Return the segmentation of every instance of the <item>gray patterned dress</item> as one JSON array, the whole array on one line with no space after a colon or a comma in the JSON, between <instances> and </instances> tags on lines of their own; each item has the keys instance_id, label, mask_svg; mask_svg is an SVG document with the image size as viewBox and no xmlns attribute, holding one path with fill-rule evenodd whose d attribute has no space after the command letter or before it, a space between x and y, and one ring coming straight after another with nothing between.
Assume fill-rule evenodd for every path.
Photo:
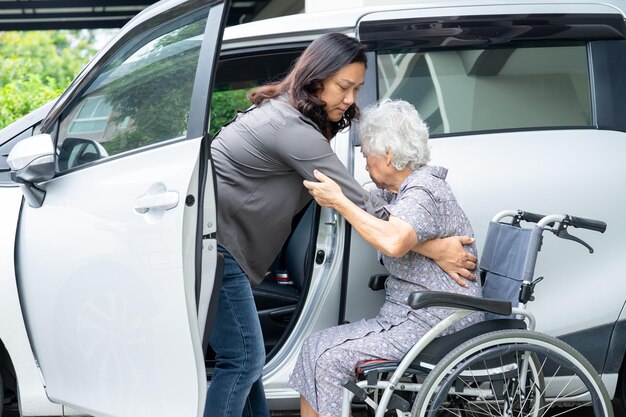
<instances>
[{"instance_id":1,"label":"gray patterned dress","mask_svg":"<svg viewBox=\"0 0 626 417\"><path fill-rule=\"evenodd\" d=\"M380 255L390 275L386 282L386 300L377 317L326 329L311 335L304 343L294 370L291 375L289 385L301 394L317 413L330 416L340 415L343 392L341 382L355 377L355 366L363 361L381 359L398 360L431 328L453 311L445 308L432 308L416 311L405 305L410 292L428 290L450 292L478 296L482 293L479 283L470 283L469 288L461 287L442 271L433 261L414 252L399 258ZM388 202L386 208L389 213L411 224L416 232L420 242L433 238L460 235L473 236L473 229L445 180L447 169L440 167L424 166L412 172L401 185L397 194L381 190L374 191ZM476 313L457 323L452 331L458 330L482 319L482 313ZM468 250L476 256L476 247L473 243Z\"/></svg>"}]
</instances>

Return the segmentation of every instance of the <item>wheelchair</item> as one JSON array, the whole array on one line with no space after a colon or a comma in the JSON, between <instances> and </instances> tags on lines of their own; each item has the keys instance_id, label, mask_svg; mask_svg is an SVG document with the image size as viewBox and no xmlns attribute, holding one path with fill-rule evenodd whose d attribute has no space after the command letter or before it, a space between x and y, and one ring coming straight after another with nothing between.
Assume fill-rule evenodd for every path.
<instances>
[{"instance_id":1,"label":"wheelchair","mask_svg":"<svg viewBox=\"0 0 626 417\"><path fill-rule=\"evenodd\" d=\"M389 416L436 417L448 416L469 417L495 416L504 417L531 417L554 416L586 406L597 417L613 417L611 400L597 372L581 354L561 340L535 331L535 318L525 305L532 300L535 286L543 277L534 278L535 265L545 231L551 231L555 236L581 243L593 254L593 249L582 240L568 233L568 227L582 228L603 233L606 229L605 222L566 215L543 215L517 210L499 212L491 221L480 260L480 276L483 286L483 298L438 292L415 292L410 295L408 303L413 309L432 307L450 307L454 311L420 339L400 361L370 361L357 366L357 381L344 382L342 417L350 417L352 402L355 398L366 405L368 414L377 417ZM454 333L440 336L447 328L476 311L483 311L487 319ZM385 276L373 276L369 287L375 290L383 289Z\"/></svg>"}]
</instances>

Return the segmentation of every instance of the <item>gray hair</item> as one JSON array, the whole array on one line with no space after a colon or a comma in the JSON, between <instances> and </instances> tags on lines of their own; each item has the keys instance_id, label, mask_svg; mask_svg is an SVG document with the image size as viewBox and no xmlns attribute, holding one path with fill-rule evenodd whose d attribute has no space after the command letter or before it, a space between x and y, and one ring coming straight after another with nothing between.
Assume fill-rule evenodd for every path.
<instances>
[{"instance_id":1,"label":"gray hair","mask_svg":"<svg viewBox=\"0 0 626 417\"><path fill-rule=\"evenodd\" d=\"M427 164L430 159L430 151L428 144L429 135L426 123L422 120L414 106L404 100L395 100L385 99L365 109L358 127L362 148L365 153L383 157L388 151L392 152L392 163L397 170L402 170L408 165L410 169L414 170Z\"/></svg>"}]
</instances>

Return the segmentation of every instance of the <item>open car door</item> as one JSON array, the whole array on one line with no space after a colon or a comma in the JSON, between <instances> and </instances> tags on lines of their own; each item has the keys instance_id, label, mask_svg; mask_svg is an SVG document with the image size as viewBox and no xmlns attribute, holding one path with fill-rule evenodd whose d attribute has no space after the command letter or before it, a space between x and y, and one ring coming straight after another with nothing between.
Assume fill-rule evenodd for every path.
<instances>
[{"instance_id":1,"label":"open car door","mask_svg":"<svg viewBox=\"0 0 626 417\"><path fill-rule=\"evenodd\" d=\"M56 104L42 124L42 135L22 140L11 153L13 178L19 182L26 198L21 210L16 248L16 267L20 298L29 336L49 399L96 416L201 416L204 408L206 377L202 345L217 259L215 239L215 204L207 130L214 69L229 0L170 1L154 4L123 28L115 40L91 62ZM29 157L45 151L49 145L49 160L54 162L46 175L45 155L23 164Z\"/></svg>"}]
</instances>

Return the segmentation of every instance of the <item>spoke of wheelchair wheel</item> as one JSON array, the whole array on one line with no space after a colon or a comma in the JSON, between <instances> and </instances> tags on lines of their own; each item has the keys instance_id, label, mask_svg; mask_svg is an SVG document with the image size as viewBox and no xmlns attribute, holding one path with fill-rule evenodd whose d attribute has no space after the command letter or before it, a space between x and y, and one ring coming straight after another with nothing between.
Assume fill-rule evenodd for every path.
<instances>
[{"instance_id":1,"label":"spoke of wheelchair wheel","mask_svg":"<svg viewBox=\"0 0 626 417\"><path fill-rule=\"evenodd\" d=\"M541 407L541 408L537 411L541 413L542 417L551 407L554 402L549 402ZM539 398L545 398L546 393L551 384L553 380L551 378L548 383L544 387L543 392L542 390L539 394ZM547 358L544 358L538 371L539 375L543 374L543 371L546 364ZM554 374L555 376L559 369L560 371L560 366Z\"/></svg>"},{"instance_id":2,"label":"spoke of wheelchair wheel","mask_svg":"<svg viewBox=\"0 0 626 417\"><path fill-rule=\"evenodd\" d=\"M519 397L520 409L517 415L520 416L522 415L522 410L524 409L524 405L526 400L529 396L528 392L526 392L526 396L524 399L524 403L522 403L522 390L525 388L521 386L522 381L526 381L525 380L520 373L522 367L522 363L520 359L519 353L517 350L515 353L515 362L517 370L517 382L515 390L512 394L511 402L510 407L513 412L513 406L516 402L518 396Z\"/></svg>"},{"instance_id":3,"label":"spoke of wheelchair wheel","mask_svg":"<svg viewBox=\"0 0 626 417\"><path fill-rule=\"evenodd\" d=\"M487 407L485 408L483 407L476 402L472 404L486 415L493 415L494 410L498 415L502 415L502 411L500 407L494 387L493 381L491 381L491 377L492 376L488 375L489 379L489 385L494 396L495 402L495 407L493 403L486 400L483 404ZM470 372L474 381L476 388L479 388L481 384L474 376L473 372ZM483 369L487 369L488 365L487 365L486 361L483 361ZM472 388L469 384L464 381L468 388Z\"/></svg>"},{"instance_id":4,"label":"spoke of wheelchair wheel","mask_svg":"<svg viewBox=\"0 0 626 417\"><path fill-rule=\"evenodd\" d=\"M559 364L551 377L545 376L546 383L540 385L541 375L543 375L549 358L545 357L538 363L534 362L527 367L523 366L524 352L518 350L515 354L516 372L508 377L507 370L503 358L499 358L502 374L503 392L498 395L496 382L490 372L485 373L486 378L482 378L474 370L496 368L488 365L486 360L482 361L482 368L476 368L472 365L466 369L469 378L459 377L463 389L451 396L458 398L459 404L455 403L454 399L441 407L440 411L457 417L478 416L503 416L505 412L513 417L524 417L528 415L535 417L545 417L552 409L554 414L549 417L556 417L594 404L591 400L562 410L555 410L559 399L576 396L589 390L586 386L579 387L575 381L579 381L578 376L572 375L567 381L560 377L558 385L563 384L559 389L553 400L546 399L542 406L542 402L551 386L556 385L557 377L562 368ZM465 388L478 391L476 395L464 396ZM491 394L481 395L485 383L488 383ZM450 387L456 391L456 384ZM533 361L529 355L526 360ZM492 395L493 399L488 398Z\"/></svg>"},{"instance_id":5,"label":"spoke of wheelchair wheel","mask_svg":"<svg viewBox=\"0 0 626 417\"><path fill-rule=\"evenodd\" d=\"M528 375L523 376L521 372L524 368L523 363L524 357L527 354L523 353L520 358L519 352L515 352L515 362L517 365L517 384L511 400L511 408L516 402L518 397L520 404L517 416L522 416L528 401L532 399L535 386L535 378L530 379L530 386L525 386L529 383ZM526 372L528 372L529 367L526 367ZM526 394L525 395L522 401L522 394ZM521 385L523 381L524 386Z\"/></svg>"},{"instance_id":6,"label":"spoke of wheelchair wheel","mask_svg":"<svg viewBox=\"0 0 626 417\"><path fill-rule=\"evenodd\" d=\"M456 416L463 416L463 411L468 412L468 410L464 410L460 408L454 408L444 407L443 410L448 412ZM483 413L471 412L472 415L476 415L478 414L488 416L492 416L492 414L489 414L486 410L482 410L485 411ZM481 410L477 410L480 411L482 411Z\"/></svg>"},{"instance_id":7,"label":"spoke of wheelchair wheel","mask_svg":"<svg viewBox=\"0 0 626 417\"><path fill-rule=\"evenodd\" d=\"M520 407L520 415L525 408L529 400L532 401L533 398L536 403L530 406L535 406L539 402L540 396L538 397L535 392L538 388L536 376L541 374L542 370L543 369L539 369L536 374L533 374L530 386L524 387L525 391L525 397ZM529 362L527 370L529 374L532 373L529 369L530 369L530 363L532 359L530 355L527 355L527 359ZM518 380L521 376L519 373L519 366L518 369ZM527 375L524 381L528 381L528 375Z\"/></svg>"},{"instance_id":8,"label":"spoke of wheelchair wheel","mask_svg":"<svg viewBox=\"0 0 626 417\"><path fill-rule=\"evenodd\" d=\"M495 389L495 385L492 380L491 375L488 371L488 375L490 386L494 388L492 388L496 402L497 405L498 403L498 415L503 415L503 411L500 407L497 394L496 395ZM505 365L502 359L502 355L499 358L500 365L500 369L502 369L504 379L506 376ZM504 408L504 405L508 398L504 398L503 405ZM485 361L485 368L489 369L488 368L488 366L486 362ZM503 389L506 384L505 385L505 380L503 380Z\"/></svg>"},{"instance_id":9,"label":"spoke of wheelchair wheel","mask_svg":"<svg viewBox=\"0 0 626 417\"><path fill-rule=\"evenodd\" d=\"M531 402L531 407L534 407L539 401L541 397L537 396L535 392L538 388L537 382L533 376L532 381L525 394L526 394L524 400L520 406L520 416L522 412L526 407L529 401L535 401L534 405Z\"/></svg>"},{"instance_id":10,"label":"spoke of wheelchair wheel","mask_svg":"<svg viewBox=\"0 0 626 417\"><path fill-rule=\"evenodd\" d=\"M445 407L444 406L443 411L446 411L451 414L455 416L461 417L462 416L461 412L462 411L458 409L454 409Z\"/></svg>"},{"instance_id":11,"label":"spoke of wheelchair wheel","mask_svg":"<svg viewBox=\"0 0 626 417\"><path fill-rule=\"evenodd\" d=\"M498 403L497 395L495 391L493 383L489 374L488 373L489 382L489 386L494 397L495 401L491 402L486 399L483 403L479 405L477 401L472 402L472 405L485 415L492 416L494 410L497 415L501 415L501 411L500 407ZM481 384L476 378L470 368L470 375L472 376L476 389L478 390ZM466 386L471 389L472 388L470 384L461 379ZM487 365L486 361L483 361L483 369L487 369ZM493 403L496 403L495 407Z\"/></svg>"},{"instance_id":12,"label":"spoke of wheelchair wheel","mask_svg":"<svg viewBox=\"0 0 626 417\"><path fill-rule=\"evenodd\" d=\"M503 415L503 410L500 404L500 400L498 399L498 395L495 390L495 385L491 377L491 373L487 373L489 384L489 386L494 397L494 401L495 405L490 402L486 402L489 409L493 409L496 413L496 415L500 416ZM483 369L489 369L489 366L485 360L483 363L484 364ZM500 360L500 367L503 368L504 364L501 357Z\"/></svg>"},{"instance_id":13,"label":"spoke of wheelchair wheel","mask_svg":"<svg viewBox=\"0 0 626 417\"><path fill-rule=\"evenodd\" d=\"M555 414L552 416L550 417L556 417L560 415L574 411L582 407L584 407L592 404L589 401L588 403L580 404L576 406L571 408L567 408L567 409L557 414Z\"/></svg>"},{"instance_id":14,"label":"spoke of wheelchair wheel","mask_svg":"<svg viewBox=\"0 0 626 417\"><path fill-rule=\"evenodd\" d=\"M556 399L561 398L561 396L566 389L574 379L573 375L561 390L555 397L555 401L551 401L546 403L543 408L543 415L545 415L552 407L556 403ZM586 390L583 388L578 388L571 392L566 394L566 396L571 396L576 395L576 391L582 391ZM578 408L582 406L590 405L592 403L589 402L576 406L574 409ZM561 368L560 365L554 373L553 376L557 374ZM557 415L572 411L573 409L568 409ZM549 383L546 387L546 391L549 385Z\"/></svg>"}]
</instances>

